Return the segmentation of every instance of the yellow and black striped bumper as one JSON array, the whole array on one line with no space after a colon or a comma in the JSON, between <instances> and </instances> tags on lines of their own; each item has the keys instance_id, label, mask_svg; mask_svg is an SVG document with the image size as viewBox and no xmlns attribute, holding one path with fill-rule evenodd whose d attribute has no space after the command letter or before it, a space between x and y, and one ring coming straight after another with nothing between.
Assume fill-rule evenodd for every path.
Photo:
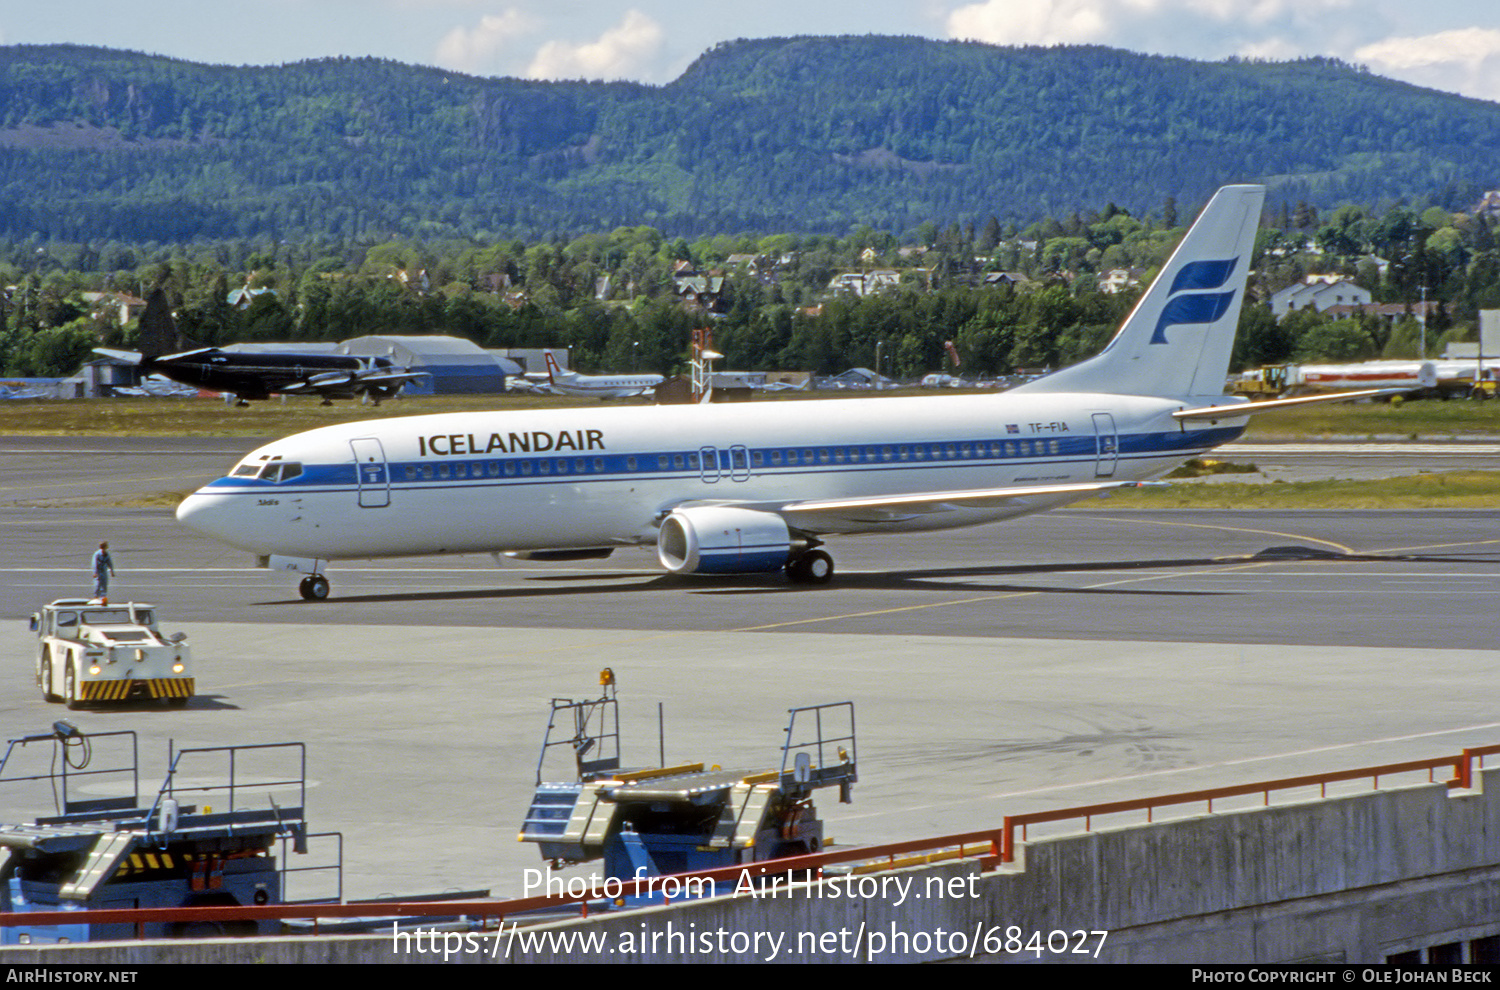
<instances>
[{"instance_id":1,"label":"yellow and black striped bumper","mask_svg":"<svg viewBox=\"0 0 1500 990\"><path fill-rule=\"evenodd\" d=\"M195 689L194 677L182 678L162 678L85 681L79 685L81 700L88 702L122 701L131 698L147 698L156 699L193 697Z\"/></svg>"}]
</instances>

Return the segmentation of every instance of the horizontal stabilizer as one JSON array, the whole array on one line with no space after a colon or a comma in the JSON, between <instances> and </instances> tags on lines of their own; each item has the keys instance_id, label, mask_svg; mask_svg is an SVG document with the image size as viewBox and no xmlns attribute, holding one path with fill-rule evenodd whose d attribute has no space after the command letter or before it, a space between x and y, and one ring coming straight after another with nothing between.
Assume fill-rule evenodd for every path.
<instances>
[{"instance_id":1,"label":"horizontal stabilizer","mask_svg":"<svg viewBox=\"0 0 1500 990\"><path fill-rule=\"evenodd\" d=\"M1176 411L1171 415L1178 420L1231 419L1272 411L1319 403L1350 401L1361 398L1391 396L1409 393L1412 389L1402 388L1386 388L1355 391L1321 395L1252 402L1229 403Z\"/></svg>"},{"instance_id":2,"label":"horizontal stabilizer","mask_svg":"<svg viewBox=\"0 0 1500 990\"><path fill-rule=\"evenodd\" d=\"M137 352L117 350L105 348L94 348L92 352L134 365L139 365L142 361L143 355Z\"/></svg>"}]
</instances>

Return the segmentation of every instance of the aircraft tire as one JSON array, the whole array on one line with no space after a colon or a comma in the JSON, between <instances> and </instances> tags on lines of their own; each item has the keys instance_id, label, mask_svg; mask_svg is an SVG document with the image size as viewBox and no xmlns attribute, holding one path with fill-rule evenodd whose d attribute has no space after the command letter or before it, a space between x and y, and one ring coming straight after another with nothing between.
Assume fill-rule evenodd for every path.
<instances>
[{"instance_id":1,"label":"aircraft tire","mask_svg":"<svg viewBox=\"0 0 1500 990\"><path fill-rule=\"evenodd\" d=\"M50 702L57 700L53 690L53 677L50 647L44 647L39 675L42 695L45 701Z\"/></svg>"},{"instance_id":2,"label":"aircraft tire","mask_svg":"<svg viewBox=\"0 0 1500 990\"><path fill-rule=\"evenodd\" d=\"M805 577L805 582L811 584L826 584L832 581L834 573L834 562L830 555L821 550L813 550L805 553L799 562Z\"/></svg>"},{"instance_id":3,"label":"aircraft tire","mask_svg":"<svg viewBox=\"0 0 1500 990\"><path fill-rule=\"evenodd\" d=\"M64 699L67 707L71 710L77 710L82 707L82 699L78 696L75 670L70 660L65 676L64 691Z\"/></svg>"},{"instance_id":4,"label":"aircraft tire","mask_svg":"<svg viewBox=\"0 0 1500 990\"><path fill-rule=\"evenodd\" d=\"M788 564L786 569L788 578L792 583L807 584L828 584L832 579L835 566L830 555L820 550L812 550L797 557Z\"/></svg>"},{"instance_id":5,"label":"aircraft tire","mask_svg":"<svg viewBox=\"0 0 1500 990\"><path fill-rule=\"evenodd\" d=\"M310 601L321 601L328 597L331 587L330 583L326 577L318 573L304 578L299 585L299 592L304 599Z\"/></svg>"}]
</instances>

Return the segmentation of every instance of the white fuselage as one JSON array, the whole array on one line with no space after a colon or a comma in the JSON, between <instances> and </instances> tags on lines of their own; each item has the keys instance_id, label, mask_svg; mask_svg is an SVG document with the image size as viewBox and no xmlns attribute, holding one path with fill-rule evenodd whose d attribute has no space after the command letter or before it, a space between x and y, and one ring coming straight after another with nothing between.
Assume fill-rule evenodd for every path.
<instances>
[{"instance_id":1,"label":"white fuselage","mask_svg":"<svg viewBox=\"0 0 1500 990\"><path fill-rule=\"evenodd\" d=\"M1243 418L1186 427L1170 418L1185 402L1156 397L1060 393L535 411L440 414L327 427L268 444L251 454L232 473L187 497L177 517L193 528L252 553L328 560L430 554L654 545L664 514L683 504L725 502L775 510L805 500L1155 478L1187 458L1239 436ZM851 518L807 528L814 533L891 532L960 527L1041 511L1080 497L1075 494L1030 496L1001 504L865 519Z\"/></svg>"},{"instance_id":2,"label":"white fuselage","mask_svg":"<svg viewBox=\"0 0 1500 990\"><path fill-rule=\"evenodd\" d=\"M554 390L564 394L602 398L621 398L638 396L647 393L664 380L660 375L637 376L585 376L571 373L565 374L553 373L549 383Z\"/></svg>"}]
</instances>

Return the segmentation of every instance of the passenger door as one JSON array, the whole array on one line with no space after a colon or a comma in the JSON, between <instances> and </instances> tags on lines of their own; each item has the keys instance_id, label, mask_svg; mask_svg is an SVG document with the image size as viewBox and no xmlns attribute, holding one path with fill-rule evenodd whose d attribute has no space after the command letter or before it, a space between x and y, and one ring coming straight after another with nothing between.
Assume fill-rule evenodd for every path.
<instances>
[{"instance_id":1,"label":"passenger door","mask_svg":"<svg viewBox=\"0 0 1500 990\"><path fill-rule=\"evenodd\" d=\"M360 438L349 441L354 454L356 477L358 488L358 504L362 507L384 507L390 504L389 473L382 445L377 438Z\"/></svg>"}]
</instances>

